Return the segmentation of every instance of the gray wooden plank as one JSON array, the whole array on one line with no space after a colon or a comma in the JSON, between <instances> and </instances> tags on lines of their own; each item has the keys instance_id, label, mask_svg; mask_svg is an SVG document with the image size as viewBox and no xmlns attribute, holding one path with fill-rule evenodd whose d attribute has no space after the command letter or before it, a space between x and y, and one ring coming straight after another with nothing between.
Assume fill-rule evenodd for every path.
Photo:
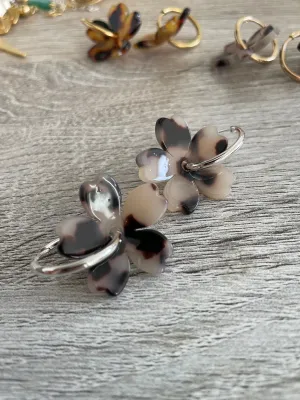
<instances>
[{"instance_id":1,"label":"gray wooden plank","mask_svg":"<svg viewBox=\"0 0 300 400\"><path fill-rule=\"evenodd\" d=\"M29 54L28 60L20 61L0 53L1 90L0 95L0 162L1 190L0 196L1 236L0 284L1 288L0 399L53 399L57 398L104 399L273 399L299 399L299 197L300 177L298 163L300 152L299 86L284 75L277 61L269 66L246 65L219 76L210 69L211 60L232 37L235 20L242 15L251 14L281 27L281 44L289 33L299 28L299 2L295 0L271 4L267 0L250 2L239 0L191 1L187 4L173 0L174 5L189 5L202 24L203 41L197 49L187 52L164 47L145 54L134 50L127 57L99 65L89 62L84 55L90 44L79 21L84 14L74 12L51 21L37 15L15 27L6 39ZM84 274L67 279L47 280L33 276L29 268L31 257L54 236L54 226L66 216L81 212L77 191L81 181L101 171L111 174L116 178L125 194L139 183L134 158L139 151L155 144L154 127L156 118L180 113L187 119L193 132L211 122L224 129L232 125L241 125L248 135L245 145L227 164L237 175L232 194L226 201L216 202L204 199L192 217L168 213L156 226L173 241L175 250L165 273L158 279L134 273L122 295L115 299L100 299L88 293ZM136 2L128 0L128 7L142 11L144 25L141 34L151 31L158 12L168 1ZM104 17L112 1L104 1L99 14Z\"/></svg>"}]
</instances>

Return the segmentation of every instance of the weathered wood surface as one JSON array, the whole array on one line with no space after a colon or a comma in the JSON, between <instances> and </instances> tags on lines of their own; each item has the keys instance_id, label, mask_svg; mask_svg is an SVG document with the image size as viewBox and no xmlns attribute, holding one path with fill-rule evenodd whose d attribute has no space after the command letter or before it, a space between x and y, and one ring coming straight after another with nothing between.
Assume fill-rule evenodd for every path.
<instances>
[{"instance_id":1,"label":"weathered wood surface","mask_svg":"<svg viewBox=\"0 0 300 400\"><path fill-rule=\"evenodd\" d=\"M144 22L143 32L150 32L160 8L171 5L192 6L193 14L202 22L203 38L201 46L189 53L166 46L148 53L133 51L125 58L98 65L91 63L85 55L90 44L79 21L84 14L72 13L51 21L38 15L16 26L5 39L30 54L24 62L0 53L0 169L1 183L0 206L1 225L0 296L1 313L0 344L0 399L116 399L120 400L247 399L298 400L300 391L299 250L300 139L299 86L284 75L277 62L265 67L249 64L218 77L209 67L211 60L232 37L234 23L239 16L251 14L281 27L280 43L293 31L299 29L299 1L293 0L283 2L230 0L198 1L127 1L128 5L141 11ZM156 118L180 112L188 121L193 131L206 124L213 123L224 129L232 125L241 125L248 135L245 145L228 163L236 175L232 196L223 202L203 200L193 216L168 215L156 226L172 240L175 250L165 273L158 279L135 273L120 298L100 299L88 293L84 275L58 280L45 280L32 275L29 265L32 255L53 237L55 225L66 216L81 212L76 190L82 180L101 171L109 173L117 179L124 193L139 184L134 157L139 151L155 144L154 125ZM104 17L112 1L105 1L97 16ZM294 50L294 66L298 54Z\"/></svg>"}]
</instances>

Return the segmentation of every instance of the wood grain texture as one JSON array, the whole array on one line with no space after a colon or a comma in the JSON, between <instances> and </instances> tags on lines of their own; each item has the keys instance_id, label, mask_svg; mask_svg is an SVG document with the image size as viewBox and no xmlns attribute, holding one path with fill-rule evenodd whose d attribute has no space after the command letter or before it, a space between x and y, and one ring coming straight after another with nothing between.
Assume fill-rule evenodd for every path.
<instances>
[{"instance_id":1,"label":"wood grain texture","mask_svg":"<svg viewBox=\"0 0 300 400\"><path fill-rule=\"evenodd\" d=\"M299 0L282 2L230 0L156 1L127 1L128 7L142 11L144 25L141 34L152 31L157 14L164 5L191 6L193 13L202 23L203 41L197 49L185 53L167 46L144 54L134 50L122 59L95 65L85 57L90 44L79 21L84 14L72 13L50 21L38 15L16 26L6 39L30 55L24 62L0 53L0 165L1 187L0 198L1 234L0 287L1 324L0 331L0 399L104 399L121 400L246 399L299 400L300 342L299 236L300 148L299 86L284 75L277 61L270 66L245 65L225 74L217 75L210 69L211 60L233 36L233 26L239 16L251 14L281 27L280 43L299 26ZM154 127L156 118L179 113L187 119L193 132L210 122L224 129L232 125L241 125L248 135L245 145L228 163L237 177L230 199L218 203L204 199L193 216L169 214L156 226L174 243L175 251L164 274L157 279L134 273L121 297L100 299L88 293L85 274L58 280L48 280L33 276L29 267L31 256L53 237L55 225L64 218L81 212L77 190L83 180L104 170L116 178L125 194L139 183L134 159L138 152L155 144ZM113 1L105 1L98 16L103 18Z\"/></svg>"}]
</instances>

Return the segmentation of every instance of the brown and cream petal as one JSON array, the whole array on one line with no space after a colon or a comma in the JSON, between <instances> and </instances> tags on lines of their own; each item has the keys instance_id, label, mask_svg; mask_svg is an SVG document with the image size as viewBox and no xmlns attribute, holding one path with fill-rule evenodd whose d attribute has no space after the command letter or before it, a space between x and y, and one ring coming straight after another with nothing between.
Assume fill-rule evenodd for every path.
<instances>
[{"instance_id":1,"label":"brown and cream petal","mask_svg":"<svg viewBox=\"0 0 300 400\"><path fill-rule=\"evenodd\" d=\"M230 170L223 166L219 165L208 169L201 172L201 175L198 173L197 179L194 181L200 193L201 193L207 197L216 200L220 200L224 199L229 195L231 191L231 187L234 181L234 176ZM192 175L195 177L195 174Z\"/></svg>"},{"instance_id":2,"label":"brown and cream petal","mask_svg":"<svg viewBox=\"0 0 300 400\"><path fill-rule=\"evenodd\" d=\"M181 117L177 116L173 116L171 119L167 118L161 118L157 120L155 129L156 135L157 140L161 147L175 157L178 157L178 151L180 154L186 154L190 143L191 137L189 129L185 121Z\"/></svg>"},{"instance_id":3,"label":"brown and cream petal","mask_svg":"<svg viewBox=\"0 0 300 400\"><path fill-rule=\"evenodd\" d=\"M105 292L113 296L116 296L120 294L126 285L129 278L130 270L130 264L129 259L126 253L122 252L123 253L119 253L108 261L96 267L89 271L88 276L88 284L89 290L93 293L101 294Z\"/></svg>"},{"instance_id":4,"label":"brown and cream petal","mask_svg":"<svg viewBox=\"0 0 300 400\"><path fill-rule=\"evenodd\" d=\"M120 221L121 209L121 191L116 181L111 176L99 176L95 181L85 182L80 186L79 193L80 200L87 213L93 218L95 218L102 222L102 230L105 228L107 233L111 232L112 227L119 227L121 223Z\"/></svg>"},{"instance_id":5,"label":"brown and cream petal","mask_svg":"<svg viewBox=\"0 0 300 400\"><path fill-rule=\"evenodd\" d=\"M189 16L191 12L191 9L189 8L184 8L181 14L178 19L177 25L177 29L176 34L179 32L183 25L185 23Z\"/></svg>"},{"instance_id":6,"label":"brown and cream petal","mask_svg":"<svg viewBox=\"0 0 300 400\"><path fill-rule=\"evenodd\" d=\"M120 31L124 26L126 20L129 13L129 11L127 7L124 3L119 3L118 5L114 5L110 8L108 16L109 22L112 30L116 33L120 32Z\"/></svg>"},{"instance_id":7,"label":"brown and cream petal","mask_svg":"<svg viewBox=\"0 0 300 400\"><path fill-rule=\"evenodd\" d=\"M153 225L155 223L163 216L167 208L167 200L159 194L159 188L153 183L147 183L137 187L129 193L125 202L123 210L123 215L125 235L137 229Z\"/></svg>"},{"instance_id":8,"label":"brown and cream petal","mask_svg":"<svg viewBox=\"0 0 300 400\"><path fill-rule=\"evenodd\" d=\"M134 44L134 47L140 49L147 49L152 48L157 46L156 39L156 35L155 33L153 34L149 34L143 37L141 40Z\"/></svg>"},{"instance_id":9,"label":"brown and cream petal","mask_svg":"<svg viewBox=\"0 0 300 400\"><path fill-rule=\"evenodd\" d=\"M142 229L144 230L134 231L127 239L126 251L133 264L138 268L152 275L158 275L164 270L166 259L172 255L172 245L164 235L157 231L149 229Z\"/></svg>"},{"instance_id":10,"label":"brown and cream petal","mask_svg":"<svg viewBox=\"0 0 300 400\"><path fill-rule=\"evenodd\" d=\"M210 125L201 129L193 138L190 144L189 151L187 157L190 162L198 163L199 162L210 159L223 152L227 149L228 143L227 138L219 134L216 126Z\"/></svg>"},{"instance_id":11,"label":"brown and cream petal","mask_svg":"<svg viewBox=\"0 0 300 400\"><path fill-rule=\"evenodd\" d=\"M88 55L91 60L95 62L99 62L104 61L110 58L112 55L114 49L115 43L113 43L113 39L111 39L104 42L104 46L110 48L110 50L104 50L103 44L97 44L91 48L88 52Z\"/></svg>"},{"instance_id":12,"label":"brown and cream petal","mask_svg":"<svg viewBox=\"0 0 300 400\"><path fill-rule=\"evenodd\" d=\"M139 30L141 26L141 16L139 12L135 11L128 15L122 28L119 32L119 38L122 40L128 40L132 38Z\"/></svg>"},{"instance_id":13,"label":"brown and cream petal","mask_svg":"<svg viewBox=\"0 0 300 400\"><path fill-rule=\"evenodd\" d=\"M110 240L110 236L107 234L105 226L98 221L82 216L78 216L67 219L58 226L56 230L60 240L58 247L58 251L63 255L67 257L80 257L89 254L105 246Z\"/></svg>"},{"instance_id":14,"label":"brown and cream petal","mask_svg":"<svg viewBox=\"0 0 300 400\"><path fill-rule=\"evenodd\" d=\"M156 34L156 41L158 45L163 43L167 41L173 36L174 36L179 32L190 13L190 9L189 8L185 8L181 14L182 15L175 16L165 23L166 24L159 29L158 30Z\"/></svg>"},{"instance_id":15,"label":"brown and cream petal","mask_svg":"<svg viewBox=\"0 0 300 400\"><path fill-rule=\"evenodd\" d=\"M103 33L97 30L96 30L89 28L87 31L87 35L88 35L90 39L97 43L101 43L104 42L110 38ZM93 24L103 28L109 31L113 32L107 23L101 20L96 20L92 21Z\"/></svg>"},{"instance_id":16,"label":"brown and cream petal","mask_svg":"<svg viewBox=\"0 0 300 400\"><path fill-rule=\"evenodd\" d=\"M164 189L163 193L168 202L168 210L172 212L177 212L179 211L185 214L191 214L196 208L198 204L199 200L199 193L197 188L193 181L190 181L180 175L176 175L167 183Z\"/></svg>"},{"instance_id":17,"label":"brown and cream petal","mask_svg":"<svg viewBox=\"0 0 300 400\"><path fill-rule=\"evenodd\" d=\"M172 159L172 156L163 150L158 148L151 148L138 154L136 158L136 162L139 168L139 175L140 179L144 182L161 182L169 180L177 171L176 164L175 165Z\"/></svg>"},{"instance_id":18,"label":"brown and cream petal","mask_svg":"<svg viewBox=\"0 0 300 400\"><path fill-rule=\"evenodd\" d=\"M158 29L155 35L155 41L156 45L160 45L166 42L173 36L176 34L178 27L178 23L179 19L178 16L174 16L171 20L167 21L165 25L164 25Z\"/></svg>"},{"instance_id":19,"label":"brown and cream petal","mask_svg":"<svg viewBox=\"0 0 300 400\"><path fill-rule=\"evenodd\" d=\"M107 38L102 32L96 31L92 29L88 29L87 32L88 37L93 41L96 43L104 43L107 39Z\"/></svg>"}]
</instances>

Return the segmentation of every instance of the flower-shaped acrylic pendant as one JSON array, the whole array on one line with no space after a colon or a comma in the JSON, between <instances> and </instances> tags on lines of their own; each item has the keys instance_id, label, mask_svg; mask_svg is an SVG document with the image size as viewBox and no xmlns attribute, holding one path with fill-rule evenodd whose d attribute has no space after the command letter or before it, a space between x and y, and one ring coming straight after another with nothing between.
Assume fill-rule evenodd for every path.
<instances>
[{"instance_id":1,"label":"flower-shaped acrylic pendant","mask_svg":"<svg viewBox=\"0 0 300 400\"><path fill-rule=\"evenodd\" d=\"M141 25L141 19L140 15L137 11L130 13L126 5L122 3L111 7L108 16L109 23L99 20L90 21L85 19L81 21L88 27L87 34L90 39L96 43L89 51L88 54L91 59L96 62L103 61L113 57L121 56L129 51L131 47L130 40L138 31Z\"/></svg>"},{"instance_id":2,"label":"flower-shaped acrylic pendant","mask_svg":"<svg viewBox=\"0 0 300 400\"><path fill-rule=\"evenodd\" d=\"M161 273L165 266L166 259L171 255L172 247L170 243L164 235L157 231L145 228L153 224L161 218L167 209L167 202L163 196L159 195L157 186L150 183L139 186L128 194L124 207L123 215L121 212L121 193L118 185L113 178L104 176L93 182L84 182L80 188L80 199L88 215L74 217L65 221L58 227L57 232L60 238L58 245L59 252L69 258L78 258L85 257L107 249L117 231L121 238L114 254L109 256L105 261L93 266L88 273L88 285L91 292L100 293L104 291L111 295L118 295L123 289L128 281L130 270L130 260L140 269L153 275Z\"/></svg>"},{"instance_id":3,"label":"flower-shaped acrylic pendant","mask_svg":"<svg viewBox=\"0 0 300 400\"><path fill-rule=\"evenodd\" d=\"M232 184L234 180L233 175L228 169L219 163L211 163L211 166L199 169L187 168L189 164L200 163L204 163L208 160L214 160L219 155L224 154L228 146L228 139L220 134L215 126L207 126L203 128L191 139L191 135L188 127L185 121L179 117L172 117L171 119L165 118L161 118L157 121L155 129L157 141L162 148L151 148L140 153L136 158L136 162L139 168L139 176L142 181L147 182L163 182L168 181L164 189L164 195L168 202L168 210L172 212L181 211L184 213L189 214L193 212L197 206L199 201L199 193L204 195L212 199L219 200L223 199L230 194Z\"/></svg>"}]
</instances>

